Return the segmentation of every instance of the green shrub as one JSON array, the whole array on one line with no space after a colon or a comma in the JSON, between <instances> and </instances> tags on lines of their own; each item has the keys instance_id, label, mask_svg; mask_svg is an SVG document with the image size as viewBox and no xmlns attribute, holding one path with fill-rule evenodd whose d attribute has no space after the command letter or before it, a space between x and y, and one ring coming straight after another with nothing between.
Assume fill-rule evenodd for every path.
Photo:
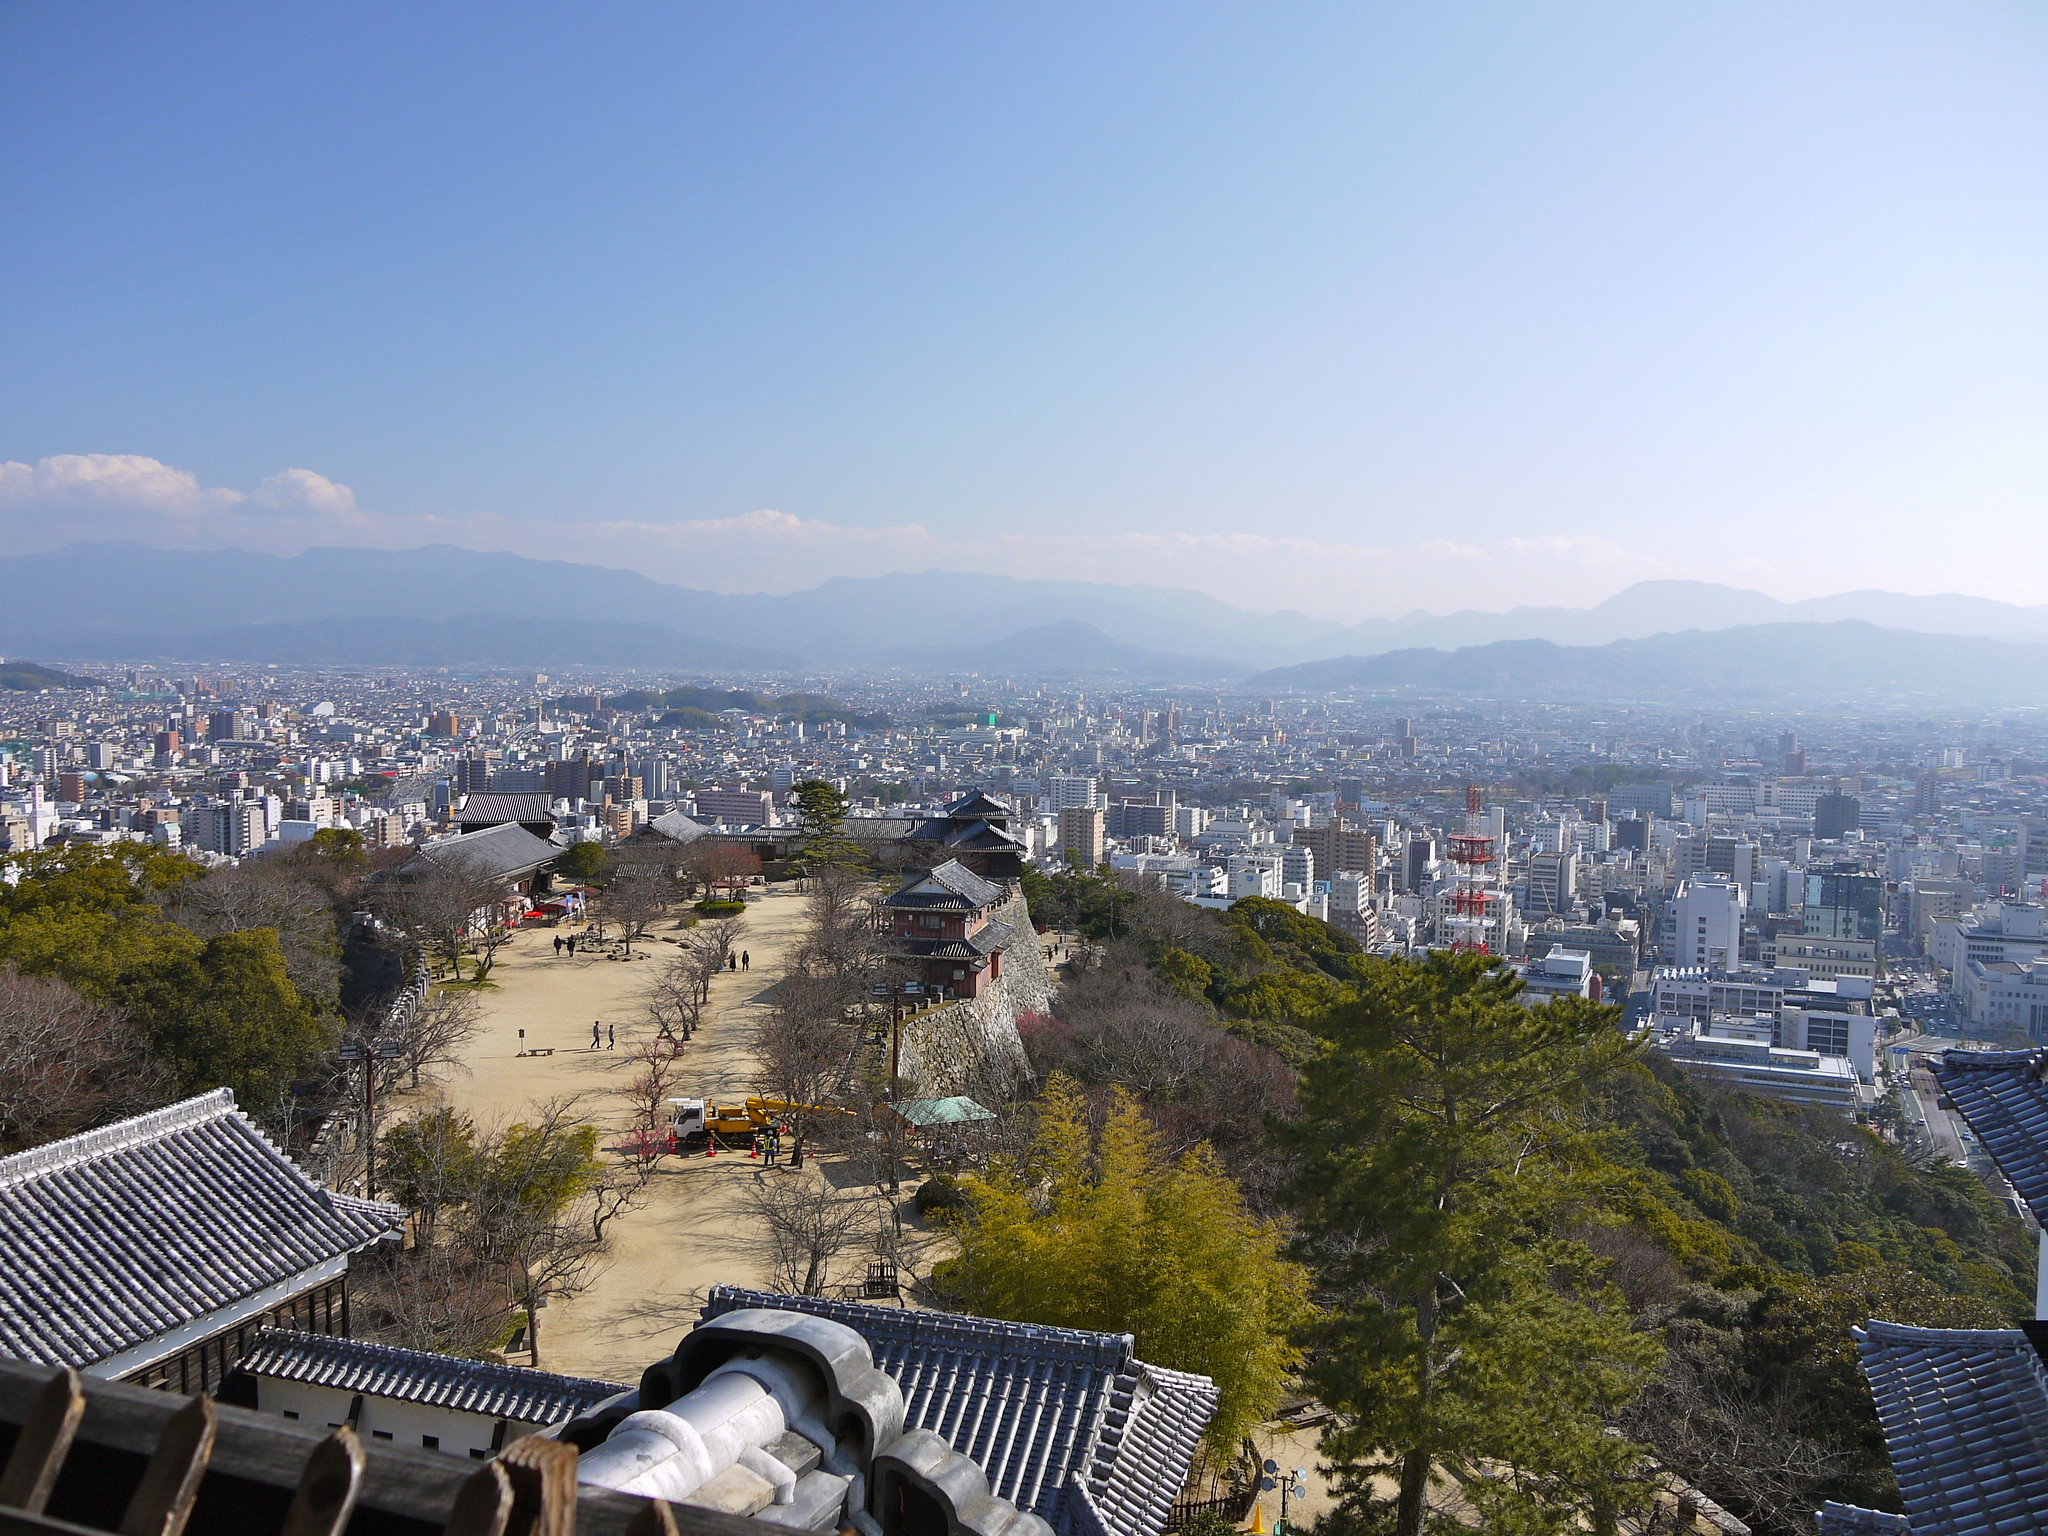
<instances>
[{"instance_id":1,"label":"green shrub","mask_svg":"<svg viewBox=\"0 0 2048 1536\"><path fill-rule=\"evenodd\" d=\"M747 904L742 900L704 899L695 903L693 910L702 916L717 918L737 916L743 914Z\"/></svg>"},{"instance_id":2,"label":"green shrub","mask_svg":"<svg viewBox=\"0 0 2048 1536\"><path fill-rule=\"evenodd\" d=\"M959 1182L949 1175L938 1174L930 1177L919 1187L913 1199L914 1208L922 1216L929 1217L938 1212L956 1212L964 1209L967 1204L966 1194Z\"/></svg>"}]
</instances>

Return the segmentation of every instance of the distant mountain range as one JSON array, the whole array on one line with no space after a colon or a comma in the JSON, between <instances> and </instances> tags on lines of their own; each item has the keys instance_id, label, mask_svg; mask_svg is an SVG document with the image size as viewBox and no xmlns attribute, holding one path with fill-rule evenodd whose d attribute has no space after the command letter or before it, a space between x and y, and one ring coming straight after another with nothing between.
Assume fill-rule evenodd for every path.
<instances>
[{"instance_id":1,"label":"distant mountain range","mask_svg":"<svg viewBox=\"0 0 2048 1536\"><path fill-rule=\"evenodd\" d=\"M1249 669L1241 662L1156 651L1117 640L1096 625L1076 620L1065 620L1024 630L982 647L952 656L950 666L961 671L1023 677L1101 677L1133 682L1188 683L1217 683L1241 676ZM906 664L921 659L911 652L897 658Z\"/></svg>"},{"instance_id":2,"label":"distant mountain range","mask_svg":"<svg viewBox=\"0 0 2048 1536\"><path fill-rule=\"evenodd\" d=\"M520 668L577 665L601 667L763 672L790 670L801 664L793 653L708 639L659 625L608 620L466 614L442 620L374 615L293 623L250 623L171 636L116 634L81 638L72 655L126 659L167 659L298 665L457 667L483 665Z\"/></svg>"},{"instance_id":3,"label":"distant mountain range","mask_svg":"<svg viewBox=\"0 0 2048 1536\"><path fill-rule=\"evenodd\" d=\"M1271 665L1332 652L1316 640L1343 627L1297 614L1250 614L1195 592L936 572L834 580L808 591L785 595L728 595L668 585L632 572L442 546L405 551L317 549L287 558L236 551L162 551L131 543L79 543L53 552L0 558L0 650L71 656L291 660L433 665L456 664L446 632L425 637L417 648L368 636L344 644L326 624L387 628L394 620L459 621L468 628L459 661L475 665L628 665L612 645L587 634L555 634L541 650L517 637L551 621L653 625L674 633L642 666L721 669L896 664L946 667L1006 636L1070 620L1097 625L1118 642L1168 654L1219 655L1250 665Z\"/></svg>"},{"instance_id":4,"label":"distant mountain range","mask_svg":"<svg viewBox=\"0 0 2048 1536\"><path fill-rule=\"evenodd\" d=\"M238 551L162 551L131 543L79 543L48 553L0 557L0 651L79 658L268 661L305 664L643 667L657 671L754 672L858 665L1042 675L1110 675L1159 681L1220 682L1247 670L1421 649L1446 651L1518 640L1588 648L1678 631L1853 621L1904 631L2048 642L2048 609L1953 595L1928 597L1869 591L1787 604L1758 592L1694 581L1641 582L1590 608L1522 607L1503 613L1416 614L1348 626L1291 612L1256 614L1193 591L940 572L838 579L786 596L717 594L658 582L635 572L441 546L402 551L315 548L290 559Z\"/></svg>"},{"instance_id":5,"label":"distant mountain range","mask_svg":"<svg viewBox=\"0 0 2048 1536\"><path fill-rule=\"evenodd\" d=\"M90 687L98 684L98 679L72 674L31 661L0 662L0 691L37 691L48 689Z\"/></svg>"},{"instance_id":6,"label":"distant mountain range","mask_svg":"<svg viewBox=\"0 0 2048 1536\"><path fill-rule=\"evenodd\" d=\"M1781 623L1659 635L1592 646L1562 646L1547 640L1513 640L1455 650L1409 649L1369 656L1347 656L1268 671L1244 679L1246 688L1272 692L1404 688L1530 699L1590 696L1619 700L1882 702L1939 709L1956 702L2048 703L2048 644L1922 633L1845 620L1831 623Z\"/></svg>"}]
</instances>

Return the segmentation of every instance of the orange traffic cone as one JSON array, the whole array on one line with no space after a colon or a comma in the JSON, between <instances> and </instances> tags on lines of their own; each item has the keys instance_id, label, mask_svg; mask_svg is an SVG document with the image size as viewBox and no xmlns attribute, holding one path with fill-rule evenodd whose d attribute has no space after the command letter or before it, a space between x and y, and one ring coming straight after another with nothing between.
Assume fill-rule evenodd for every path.
<instances>
[{"instance_id":1,"label":"orange traffic cone","mask_svg":"<svg viewBox=\"0 0 2048 1536\"><path fill-rule=\"evenodd\" d=\"M707 1137L707 1145L706 1158L714 1158L716 1154L716 1142L714 1137Z\"/></svg>"},{"instance_id":2,"label":"orange traffic cone","mask_svg":"<svg viewBox=\"0 0 2048 1536\"><path fill-rule=\"evenodd\" d=\"M758 1143L754 1140L750 1139L748 1153L749 1159L758 1159Z\"/></svg>"}]
</instances>

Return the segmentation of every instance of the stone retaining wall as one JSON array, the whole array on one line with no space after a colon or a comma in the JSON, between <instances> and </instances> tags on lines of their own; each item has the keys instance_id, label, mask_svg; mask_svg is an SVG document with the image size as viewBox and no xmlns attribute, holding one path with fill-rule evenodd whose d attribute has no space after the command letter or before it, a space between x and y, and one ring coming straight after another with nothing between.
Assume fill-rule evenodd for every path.
<instances>
[{"instance_id":1,"label":"stone retaining wall","mask_svg":"<svg viewBox=\"0 0 2048 1536\"><path fill-rule=\"evenodd\" d=\"M1029 1091L1029 1067L1018 1031L1019 1014L1049 1011L1058 983L1046 963L1024 896L1018 891L993 916L1011 925L1017 935L1003 957L1003 975L978 998L944 1005L903 1024L899 1067L906 1095L929 1098L964 1095L990 1106Z\"/></svg>"}]
</instances>

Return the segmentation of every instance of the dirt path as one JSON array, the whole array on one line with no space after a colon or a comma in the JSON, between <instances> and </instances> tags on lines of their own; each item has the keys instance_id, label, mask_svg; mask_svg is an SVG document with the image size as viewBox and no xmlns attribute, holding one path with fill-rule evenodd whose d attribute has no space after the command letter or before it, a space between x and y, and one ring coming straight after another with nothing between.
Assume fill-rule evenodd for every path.
<instances>
[{"instance_id":1,"label":"dirt path","mask_svg":"<svg viewBox=\"0 0 2048 1536\"><path fill-rule=\"evenodd\" d=\"M609 1264L583 1294L554 1302L541 1312L541 1364L545 1369L633 1384L646 1364L667 1354L695 1317L694 1298L716 1282L763 1286L768 1274L736 1244L740 1190L761 1168L743 1154L663 1159L646 1186L644 1205L613 1223ZM502 954L484 998L483 1026L467 1052L471 1075L452 1075L442 1087L448 1102L484 1121L513 1120L529 1103L557 1094L579 1094L607 1145L627 1126L630 1115L615 1091L627 1076L627 1041L642 1033L640 995L675 949L657 940L643 961L556 957L551 929L524 931ZM741 1096L753 1088L755 1031L784 952L801 931L807 905L801 896L772 892L750 906L739 946L750 952L752 969L714 982L711 1007L687 1055L677 1096ZM619 1049L590 1049L592 1020L617 1028ZM520 1057L521 1045L555 1054Z\"/></svg>"}]
</instances>

